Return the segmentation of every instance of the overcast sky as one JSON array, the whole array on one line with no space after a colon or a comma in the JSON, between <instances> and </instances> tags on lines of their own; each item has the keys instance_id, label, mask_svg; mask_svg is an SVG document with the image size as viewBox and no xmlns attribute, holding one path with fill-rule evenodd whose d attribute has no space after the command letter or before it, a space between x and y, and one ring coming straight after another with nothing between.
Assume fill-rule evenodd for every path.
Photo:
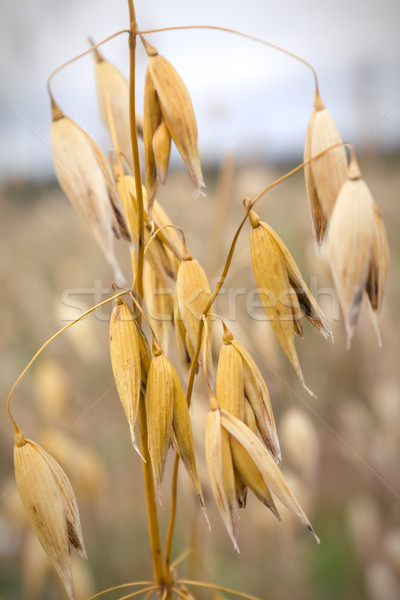
<instances>
[{"instance_id":1,"label":"overcast sky","mask_svg":"<svg viewBox=\"0 0 400 600\"><path fill-rule=\"evenodd\" d=\"M172 25L199 24L219 25L241 30L285 47L312 63L318 72L322 97L335 119L344 138L366 147L376 144L386 149L400 148L400 0L301 0L245 0L203 0L197 3L186 0L136 0L137 19L142 30ZM217 160L225 150L233 148L246 160L261 158L268 160L300 157L314 91L311 73L300 63L258 44L223 33L200 31L155 34L147 37L181 74L190 92L198 120L200 151L203 162ZM0 25L0 177L51 177L53 172L49 144L50 111L46 90L46 80L51 71L63 62L86 49L88 34L98 41L129 24L126 0L15 0L2 3ZM92 60L88 57L67 68L54 78L54 94L61 107L93 136L106 150L107 138L97 117ZM122 36L104 47L103 53L127 74L128 61L126 36ZM146 62L141 50L138 55L138 81L142 81Z\"/></svg>"}]
</instances>

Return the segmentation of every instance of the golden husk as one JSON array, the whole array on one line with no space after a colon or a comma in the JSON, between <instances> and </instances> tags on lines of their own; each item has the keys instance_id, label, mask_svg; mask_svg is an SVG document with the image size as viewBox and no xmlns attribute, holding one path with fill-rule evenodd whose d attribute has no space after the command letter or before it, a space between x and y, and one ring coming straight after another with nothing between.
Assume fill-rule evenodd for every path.
<instances>
[{"instance_id":1,"label":"golden husk","mask_svg":"<svg viewBox=\"0 0 400 600\"><path fill-rule=\"evenodd\" d=\"M340 145L308 164L304 168L305 179L313 225L313 231L316 243L320 246L324 238L328 223L338 194L347 174L347 160L344 146ZM314 103L315 108L311 115L307 129L304 153L304 161L308 160L331 146L343 142L333 119L324 106L317 91Z\"/></svg>"},{"instance_id":2,"label":"golden husk","mask_svg":"<svg viewBox=\"0 0 400 600\"><path fill-rule=\"evenodd\" d=\"M216 400L219 407L232 414L237 418L243 420L244 418L244 395L243 364L240 354L232 343L223 344L220 351L216 379Z\"/></svg>"},{"instance_id":3,"label":"golden husk","mask_svg":"<svg viewBox=\"0 0 400 600\"><path fill-rule=\"evenodd\" d=\"M163 353L154 356L151 362L147 380L146 395L147 429L148 427L148 447L152 463L156 484L159 489L161 485L168 449L171 440L173 421L173 408L174 400L173 396L174 388L173 375L170 363Z\"/></svg>"},{"instance_id":4,"label":"golden husk","mask_svg":"<svg viewBox=\"0 0 400 600\"><path fill-rule=\"evenodd\" d=\"M173 291L171 287L165 287L165 283L160 280L150 263L146 261L144 267L143 281L144 293L144 297L147 309L147 315L151 326L164 351L167 352L173 316Z\"/></svg>"},{"instance_id":5,"label":"golden husk","mask_svg":"<svg viewBox=\"0 0 400 600\"><path fill-rule=\"evenodd\" d=\"M157 177L160 183L164 184L167 177L171 146L171 137L164 121L160 123L160 124L154 134L152 143L155 163L156 167Z\"/></svg>"},{"instance_id":6,"label":"golden husk","mask_svg":"<svg viewBox=\"0 0 400 600\"><path fill-rule=\"evenodd\" d=\"M136 328L134 316L128 306L122 302L117 302L112 312L110 323L110 351L112 367L115 381L118 392L129 426L131 435L132 443L135 448L140 453L136 444L135 431L135 426L137 418L140 397L141 377L141 362L137 328Z\"/></svg>"},{"instance_id":7,"label":"golden husk","mask_svg":"<svg viewBox=\"0 0 400 600\"><path fill-rule=\"evenodd\" d=\"M374 203L371 193L364 180L358 176L350 178L344 183L337 199L331 220L329 234L329 251L332 274L338 294L345 320L348 348L351 341L358 318L364 291L367 284L369 268L372 254L375 220L373 207ZM350 165L351 169L355 165Z\"/></svg>"}]
</instances>

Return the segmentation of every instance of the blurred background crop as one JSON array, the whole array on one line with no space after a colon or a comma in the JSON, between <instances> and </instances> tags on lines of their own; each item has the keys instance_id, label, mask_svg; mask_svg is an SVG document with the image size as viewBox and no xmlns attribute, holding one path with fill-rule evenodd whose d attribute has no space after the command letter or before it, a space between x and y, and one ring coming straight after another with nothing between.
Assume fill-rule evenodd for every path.
<instances>
[{"instance_id":1,"label":"blurred background crop","mask_svg":"<svg viewBox=\"0 0 400 600\"><path fill-rule=\"evenodd\" d=\"M350 352L346 350L343 319L339 316L326 256L316 256L302 173L275 189L258 204L258 211L285 241L335 329L334 346L306 325L304 338L296 343L306 382L319 398L312 398L303 390L274 337L262 311L255 309L247 227L242 232L231 271L215 310L230 320L233 334L250 348L267 381L282 443L284 471L322 541L320 547L283 508L281 524L250 495L239 522L240 556L233 551L210 494L202 446L207 401L204 383L198 377L193 412L199 464L213 531L210 535L183 471L180 480L181 488L174 556L197 544L179 566L180 574L225 585L268 599L315 600L351 599L392 600L400 599L400 441L399 304L400 77L399 0L272 2L257 0L190 3L185 1L137 0L136 11L141 29L188 24L222 25L261 37L301 55L318 70L321 94L344 139L356 144L361 169L386 223L391 251L391 263L381 323L383 346L380 350L365 305ZM1 398L5 399L14 380L41 344L68 321L111 294L112 272L56 183L49 145L50 112L45 79L58 65L86 49L89 35L97 41L127 26L128 12L125 2L40 0L30 3L18 0L3 6L0 24L0 298L2 315L0 377ZM223 33L200 31L154 34L147 37L181 74L190 92L198 120L200 152L207 186L205 198L193 198L193 188L176 154L166 185L157 196L173 222L185 229L191 251L205 267L210 281L215 283L242 212L242 198L254 195L300 161L314 93L312 74L300 63L255 43ZM128 428L114 388L108 349L108 308L104 308L58 338L44 353L16 392L13 407L26 434L52 452L70 476L80 507L89 563L73 559L78 600L83 600L104 587L152 576L139 460L130 443ZM26 520L13 482L12 430L3 400L0 423L0 600L55 600L64 594ZM54 78L53 91L59 105L109 152L111 144L97 116L93 64L90 55L65 69ZM103 54L126 74L128 65L126 35L103 46ZM141 47L138 53L138 103L140 108L146 60ZM164 534L169 507L168 473L165 479L161 517ZM117 254L129 278L129 258L126 246L118 242ZM216 357L221 336L216 325ZM177 355L172 341L170 354Z\"/></svg>"}]
</instances>

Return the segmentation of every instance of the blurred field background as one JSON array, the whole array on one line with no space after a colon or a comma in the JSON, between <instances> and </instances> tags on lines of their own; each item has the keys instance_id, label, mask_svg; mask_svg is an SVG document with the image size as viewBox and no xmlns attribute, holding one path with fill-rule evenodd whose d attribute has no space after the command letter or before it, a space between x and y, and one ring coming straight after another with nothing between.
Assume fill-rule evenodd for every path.
<instances>
[{"instance_id":1,"label":"blurred field background","mask_svg":"<svg viewBox=\"0 0 400 600\"><path fill-rule=\"evenodd\" d=\"M360 167L386 222L391 250L391 262L381 326L383 346L380 350L365 306L350 351L346 350L343 319L338 319L327 258L317 256L314 248L303 177L300 173L268 194L258 205L257 211L284 239L331 322L335 336L334 346L305 324L305 337L296 343L306 382L318 398L312 398L301 386L273 336L260 308L249 312L254 288L249 252L249 226L242 232L230 273L215 310L230 321L232 332L251 349L269 387L282 445L284 471L322 541L319 547L283 507L281 524L249 494L247 509L239 515L239 556L233 550L211 497L202 448L207 399L201 375L196 384L193 412L199 465L213 532L209 533L185 474L181 472L177 527L173 551L176 558L196 542L197 553L189 553L179 567L179 575L233 587L264 599L319 600L343 599L394 600L400 597L400 393L398 308L400 304L399 263L399 217L400 162L398 129L380 127L366 95L361 105L358 137L373 127L374 131L359 144ZM51 344L17 390L12 407L26 434L49 450L68 472L79 502L89 560L88 564L73 555L77 600L83 600L104 587L151 577L140 462L130 443L129 433L113 382L108 349L108 307L92 315ZM0 182L0 273L2 318L0 376L1 397L5 399L14 380L41 344L66 322L111 293L112 275L94 241L90 238L57 185L47 163L38 178L29 170L8 167ZM237 138L228 146L238 148L232 157L206 161L207 197L195 199L190 181L177 162L158 198L174 223L184 228L191 251L206 268L210 281L215 283L242 212L242 198L254 195L301 160L301 143L274 156L273 136L266 157L246 139L245 151ZM64 593L31 532L14 486L12 459L12 430L3 404L0 426L0 600L54 600ZM163 536L169 513L168 471L160 511ZM118 242L117 253L129 280L129 259L126 247ZM334 99L343 137L349 137L339 98ZM299 126L305 133L311 98L307 98ZM215 325L215 359L220 345L220 329ZM223 179L220 166L229 172L229 160L233 161L232 174ZM208 593L193 591L196 599L208 598ZM172 338L169 355L175 360L176 349ZM268 123L274 120L273 113L262 114ZM6 165L7 148L4 144L1 158ZM331 80L342 86L336 70ZM387 106L399 97L392 91ZM244 121L252 119L252 113L241 114ZM101 145L108 150L105 134Z\"/></svg>"}]
</instances>

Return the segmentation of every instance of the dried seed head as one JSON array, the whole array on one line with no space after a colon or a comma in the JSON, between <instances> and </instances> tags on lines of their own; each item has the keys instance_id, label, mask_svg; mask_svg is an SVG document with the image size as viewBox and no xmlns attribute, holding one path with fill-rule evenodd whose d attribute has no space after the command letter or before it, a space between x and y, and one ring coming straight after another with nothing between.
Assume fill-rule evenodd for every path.
<instances>
[{"instance_id":1,"label":"dried seed head","mask_svg":"<svg viewBox=\"0 0 400 600\"><path fill-rule=\"evenodd\" d=\"M173 422L174 390L173 374L170 363L162 352L152 358L148 375L146 391L146 403L148 438L148 446L153 468L156 484L160 489L168 450L171 439Z\"/></svg>"},{"instance_id":2,"label":"dried seed head","mask_svg":"<svg viewBox=\"0 0 400 600\"><path fill-rule=\"evenodd\" d=\"M159 55L156 49L142 39L149 58L148 72L155 90L156 100L145 93L145 103L149 97L148 103L150 107L145 107L144 116L146 121L146 114L150 109L153 114L149 118L153 123L153 136L159 124L158 109L154 106L158 102L164 122L187 168L192 181L198 189L204 187L197 145L197 125L191 100L185 85L179 75L174 68L164 57Z\"/></svg>"},{"instance_id":3,"label":"dried seed head","mask_svg":"<svg viewBox=\"0 0 400 600\"><path fill-rule=\"evenodd\" d=\"M168 171L171 146L171 137L164 121L160 123L160 124L154 134L152 143L153 145L154 158L155 162L158 180L163 184L165 183Z\"/></svg>"},{"instance_id":4,"label":"dried seed head","mask_svg":"<svg viewBox=\"0 0 400 600\"><path fill-rule=\"evenodd\" d=\"M200 264L187 253L180 265L178 270L176 287L179 312L182 318L186 332L185 345L191 359L196 347L200 322L204 310L210 298L210 287L205 273ZM211 342L212 324L210 320L207 327L208 335L203 341L206 345L205 350L208 357L206 361L206 365L212 365L211 354ZM211 372L208 377L213 378L213 374Z\"/></svg>"},{"instance_id":5,"label":"dried seed head","mask_svg":"<svg viewBox=\"0 0 400 600\"><path fill-rule=\"evenodd\" d=\"M231 449L228 436L227 431L221 427L220 410L213 410L208 413L206 421L205 436L205 444L207 467L210 479L211 486L216 503L226 528L236 550L239 551L236 538L237 522L235 478L232 459Z\"/></svg>"},{"instance_id":6,"label":"dried seed head","mask_svg":"<svg viewBox=\"0 0 400 600\"><path fill-rule=\"evenodd\" d=\"M15 475L20 496L36 534L45 551L63 582L70 599L74 600L74 596L70 560L70 545L74 546L82 556L86 558L77 503L70 483L66 475L56 461L51 457L36 443L19 436L14 447L14 457Z\"/></svg>"},{"instance_id":7,"label":"dried seed head","mask_svg":"<svg viewBox=\"0 0 400 600\"><path fill-rule=\"evenodd\" d=\"M248 456L244 455L240 458L246 463L246 467L248 474L250 468L248 462L253 462L253 467L255 467L269 490L292 512L299 517L300 521L305 525L314 536L319 544L319 539L316 535L308 519L300 505L289 488L279 468L269 452L261 442L244 423L224 411L220 411L220 422L222 427L241 445ZM249 480L248 484L251 488L251 484Z\"/></svg>"},{"instance_id":8,"label":"dried seed head","mask_svg":"<svg viewBox=\"0 0 400 600\"><path fill-rule=\"evenodd\" d=\"M324 336L332 335L327 321L307 287L290 253L278 235L251 210L250 219L252 227L250 245L252 266L255 279L264 308L281 345L304 385L304 381L294 343L294 332L302 333L301 319L304 313L313 325L317 327Z\"/></svg>"},{"instance_id":9,"label":"dried seed head","mask_svg":"<svg viewBox=\"0 0 400 600\"><path fill-rule=\"evenodd\" d=\"M96 65L95 69L98 106L101 120L105 128L109 131L110 129L109 117L107 107L107 97L108 97L111 111L114 122L116 135L118 141L118 145L120 150L131 166L133 164L130 134L129 99L129 86L127 80L117 68L116 66L103 58L99 51L95 51Z\"/></svg>"},{"instance_id":10,"label":"dried seed head","mask_svg":"<svg viewBox=\"0 0 400 600\"><path fill-rule=\"evenodd\" d=\"M305 180L313 224L313 232L317 245L320 246L324 238L327 226L338 194L347 174L347 161L344 146L340 145L324 154L317 159L312 161L304 167ZM314 110L310 118L307 131L304 152L304 162L322 152L329 147L342 142L339 132L330 114L326 109L317 90L314 102Z\"/></svg>"},{"instance_id":11,"label":"dried seed head","mask_svg":"<svg viewBox=\"0 0 400 600\"><path fill-rule=\"evenodd\" d=\"M373 205L374 219L374 228L373 237L371 258L366 288L367 295L369 303L371 317L375 327L377 334L379 346L381 346L381 341L378 321L382 307L385 285L387 277L389 262L389 250L386 229L383 220L379 211L375 204Z\"/></svg>"},{"instance_id":12,"label":"dried seed head","mask_svg":"<svg viewBox=\"0 0 400 600\"><path fill-rule=\"evenodd\" d=\"M117 282L123 281L123 277L114 254L113 243L113 235L130 239L121 209L117 191L106 160L101 151L95 143L79 126L66 116L59 116L52 121L51 134L53 159L56 173L60 186L102 249L107 259L113 268Z\"/></svg>"},{"instance_id":13,"label":"dried seed head","mask_svg":"<svg viewBox=\"0 0 400 600\"><path fill-rule=\"evenodd\" d=\"M349 166L349 177L343 185L337 199L331 220L329 234L329 249L331 269L345 320L348 346L349 347L358 318L363 296L367 283L372 252L375 221L373 206L374 202L370 190L360 175L357 163L354 158Z\"/></svg>"},{"instance_id":14,"label":"dried seed head","mask_svg":"<svg viewBox=\"0 0 400 600\"><path fill-rule=\"evenodd\" d=\"M186 331L179 308L177 292L177 288L176 286L174 297L174 328L179 358L183 372L187 374L189 367L190 369L191 359L188 348L186 344Z\"/></svg>"},{"instance_id":15,"label":"dried seed head","mask_svg":"<svg viewBox=\"0 0 400 600\"><path fill-rule=\"evenodd\" d=\"M269 450L277 463L281 461L281 455L279 443L269 392L264 380L255 362L250 354L242 344L236 340L232 340L232 344L240 355L243 363L243 377L245 401L245 417L244 421L254 433L258 430L266 446ZM256 431L254 431L254 420L256 427Z\"/></svg>"},{"instance_id":16,"label":"dried seed head","mask_svg":"<svg viewBox=\"0 0 400 600\"><path fill-rule=\"evenodd\" d=\"M143 125L143 133L145 164L145 182L148 201L151 207L154 201L158 186L157 175L157 171L153 147L153 138L155 133L162 121L162 114L152 77L150 70L150 66L148 64L146 71L145 79L144 96Z\"/></svg>"},{"instance_id":17,"label":"dried seed head","mask_svg":"<svg viewBox=\"0 0 400 600\"><path fill-rule=\"evenodd\" d=\"M173 438L175 447L180 456L191 479L203 510L205 505L197 470L194 449L192 428L188 406L181 382L175 369L170 361L168 361L171 369L173 381Z\"/></svg>"},{"instance_id":18,"label":"dried seed head","mask_svg":"<svg viewBox=\"0 0 400 600\"><path fill-rule=\"evenodd\" d=\"M216 381L216 398L218 406L233 415L240 420L244 420L244 393L243 370L243 364L240 354L232 344L228 343L223 345L220 350Z\"/></svg>"},{"instance_id":19,"label":"dried seed head","mask_svg":"<svg viewBox=\"0 0 400 600\"><path fill-rule=\"evenodd\" d=\"M136 450L141 454L136 443L135 432L135 426L137 418L139 404L141 383L141 365L138 335L134 317L131 311L125 303L118 300L112 312L110 323L110 351L112 367L115 381L119 396L130 428L132 443Z\"/></svg>"}]
</instances>

